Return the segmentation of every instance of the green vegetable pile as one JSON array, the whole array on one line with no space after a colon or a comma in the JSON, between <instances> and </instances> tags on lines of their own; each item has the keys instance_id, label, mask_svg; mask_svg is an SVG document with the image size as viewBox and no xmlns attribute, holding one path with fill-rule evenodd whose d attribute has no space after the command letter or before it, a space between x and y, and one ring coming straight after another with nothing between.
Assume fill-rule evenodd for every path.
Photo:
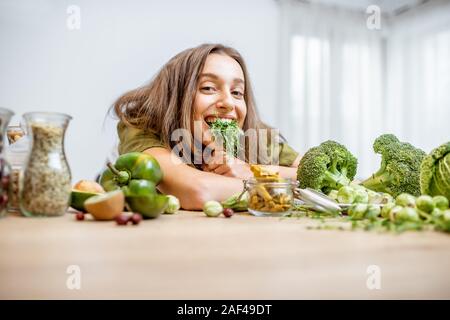
<instances>
[{"instance_id":1,"label":"green vegetable pile","mask_svg":"<svg viewBox=\"0 0 450 320\"><path fill-rule=\"evenodd\" d=\"M213 136L216 142L223 144L225 152L230 155L236 157L238 156L240 149L240 138L242 131L235 120L229 121L218 118L210 124L210 129Z\"/></svg>"},{"instance_id":2,"label":"green vegetable pile","mask_svg":"<svg viewBox=\"0 0 450 320\"><path fill-rule=\"evenodd\" d=\"M152 156L148 154L136 152L132 152L120 155L114 164L108 162L108 168L104 170L100 178L100 183L106 191L122 190L126 198L127 210L139 213L145 218L156 218L162 213L175 213L180 207L179 200L173 196L167 196L159 193L156 187L161 181L163 177L163 172L157 160Z\"/></svg>"},{"instance_id":3,"label":"green vegetable pile","mask_svg":"<svg viewBox=\"0 0 450 320\"><path fill-rule=\"evenodd\" d=\"M335 226L331 225L325 218L332 218L334 222L351 222L352 229L357 229L401 232L409 230L430 230L434 229L439 231L450 232L450 215L449 202L447 198L443 196L437 196L433 197L426 195L416 197L406 193L402 193L394 199L388 194L381 194L375 193L360 186L355 185L353 186L344 186L336 193L341 196L337 196L336 200L349 206L342 213L322 212L321 213L312 211L310 207L303 205L296 206L291 216L295 217L304 216L321 220L322 224L313 229L343 229L342 224ZM337 195L333 191L331 195ZM363 197L358 199L358 195Z\"/></svg>"},{"instance_id":4,"label":"green vegetable pile","mask_svg":"<svg viewBox=\"0 0 450 320\"><path fill-rule=\"evenodd\" d=\"M379 170L361 183L353 182L357 167L357 159L342 145L333 141L327 141L307 151L300 162L297 172L297 176L301 188L312 188L326 194L331 198L342 204L342 213L322 212L316 212L306 205L297 205L292 216L306 216L320 219L324 222L323 218L336 218L340 221L351 221L353 229L396 231L434 229L450 233L450 211L449 207L450 189L450 142L446 143L435 149L428 155L423 151L406 142L401 142L393 134L383 134L374 141L373 148L382 158ZM328 229L326 224L318 227Z\"/></svg>"}]
</instances>

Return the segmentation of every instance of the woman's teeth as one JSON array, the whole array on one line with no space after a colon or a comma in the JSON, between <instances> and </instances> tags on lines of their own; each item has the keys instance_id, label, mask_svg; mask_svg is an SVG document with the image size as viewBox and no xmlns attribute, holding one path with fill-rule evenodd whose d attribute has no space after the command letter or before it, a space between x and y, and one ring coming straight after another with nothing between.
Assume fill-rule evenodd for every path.
<instances>
[{"instance_id":1,"label":"woman's teeth","mask_svg":"<svg viewBox=\"0 0 450 320\"><path fill-rule=\"evenodd\" d=\"M207 122L209 124L214 123L212 122L216 121L217 117L209 116L205 118L205 122ZM224 118L218 118L221 119L223 121L228 122L232 122L233 120L234 119Z\"/></svg>"}]
</instances>

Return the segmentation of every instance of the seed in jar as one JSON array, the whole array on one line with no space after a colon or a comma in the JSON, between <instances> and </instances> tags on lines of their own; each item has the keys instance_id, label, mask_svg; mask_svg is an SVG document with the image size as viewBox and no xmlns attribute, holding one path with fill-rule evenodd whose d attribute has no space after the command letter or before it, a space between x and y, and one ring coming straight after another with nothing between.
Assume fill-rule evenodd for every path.
<instances>
[{"instance_id":1,"label":"seed in jar","mask_svg":"<svg viewBox=\"0 0 450 320\"><path fill-rule=\"evenodd\" d=\"M71 188L71 176L62 149L64 129L59 126L50 124L34 123L30 123L33 142L29 161L25 171L21 201L21 207L26 215L36 215L55 216L64 214L69 205Z\"/></svg>"},{"instance_id":2,"label":"seed in jar","mask_svg":"<svg viewBox=\"0 0 450 320\"><path fill-rule=\"evenodd\" d=\"M264 200L268 201L272 200L272 196L268 193L265 187L261 185L257 185L255 188L256 191L258 195L264 199Z\"/></svg>"}]
</instances>

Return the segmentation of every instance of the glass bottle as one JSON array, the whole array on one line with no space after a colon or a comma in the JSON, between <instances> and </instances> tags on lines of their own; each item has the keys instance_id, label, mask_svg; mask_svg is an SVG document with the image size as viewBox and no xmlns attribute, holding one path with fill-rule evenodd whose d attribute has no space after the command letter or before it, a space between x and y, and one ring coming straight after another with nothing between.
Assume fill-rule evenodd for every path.
<instances>
[{"instance_id":1,"label":"glass bottle","mask_svg":"<svg viewBox=\"0 0 450 320\"><path fill-rule=\"evenodd\" d=\"M10 167L8 163L5 159L5 156L3 148L3 144L5 135L5 131L8 124L11 118L15 114L9 110L4 108L0 108L0 162L0 217L5 215L8 202L9 194L8 196L9 190L11 177L10 176L11 171Z\"/></svg>"},{"instance_id":2,"label":"glass bottle","mask_svg":"<svg viewBox=\"0 0 450 320\"><path fill-rule=\"evenodd\" d=\"M41 216L60 216L64 214L68 208L70 200L71 186L71 172L65 156L64 145L65 132L72 117L68 115L60 113L38 112L25 113L24 116L27 126L27 132L30 139L31 147L23 177L23 184L21 189L20 208L23 215L32 217Z\"/></svg>"}]
</instances>

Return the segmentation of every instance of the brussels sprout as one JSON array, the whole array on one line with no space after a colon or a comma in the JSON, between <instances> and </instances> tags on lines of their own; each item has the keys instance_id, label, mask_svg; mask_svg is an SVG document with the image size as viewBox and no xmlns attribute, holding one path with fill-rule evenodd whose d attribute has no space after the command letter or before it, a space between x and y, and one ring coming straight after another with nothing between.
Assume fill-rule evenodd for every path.
<instances>
[{"instance_id":1,"label":"brussels sprout","mask_svg":"<svg viewBox=\"0 0 450 320\"><path fill-rule=\"evenodd\" d=\"M400 211L404 209L404 207L397 205L395 205L389 212L389 218L391 221L395 221L397 216Z\"/></svg>"},{"instance_id":2,"label":"brussels sprout","mask_svg":"<svg viewBox=\"0 0 450 320\"><path fill-rule=\"evenodd\" d=\"M431 196L425 195L420 195L416 200L416 207L420 210L426 213L428 213L432 212L435 206L433 202L433 198Z\"/></svg>"},{"instance_id":3,"label":"brussels sprout","mask_svg":"<svg viewBox=\"0 0 450 320\"><path fill-rule=\"evenodd\" d=\"M219 202L211 200L212 201L208 201L204 204L203 209L204 213L209 217L216 217L220 215L222 213L223 209L222 205Z\"/></svg>"},{"instance_id":4,"label":"brussels sprout","mask_svg":"<svg viewBox=\"0 0 450 320\"><path fill-rule=\"evenodd\" d=\"M436 219L441 217L442 216L443 216L444 211L437 208L434 208L431 213L431 216Z\"/></svg>"},{"instance_id":5,"label":"brussels sprout","mask_svg":"<svg viewBox=\"0 0 450 320\"><path fill-rule=\"evenodd\" d=\"M355 196L355 192L353 188L348 186L343 186L345 187L340 188L338 192L337 199L339 203L341 203L350 204L354 202Z\"/></svg>"},{"instance_id":6,"label":"brussels sprout","mask_svg":"<svg viewBox=\"0 0 450 320\"><path fill-rule=\"evenodd\" d=\"M443 214L443 218L445 222L450 222L450 209L446 209L448 210L445 210Z\"/></svg>"},{"instance_id":7,"label":"brussels sprout","mask_svg":"<svg viewBox=\"0 0 450 320\"><path fill-rule=\"evenodd\" d=\"M337 201L338 195L338 191L336 190L332 190L328 193L328 197L332 199Z\"/></svg>"},{"instance_id":8,"label":"brussels sprout","mask_svg":"<svg viewBox=\"0 0 450 320\"><path fill-rule=\"evenodd\" d=\"M366 211L365 216L367 219L374 220L380 215L381 211L381 209L379 205L375 204L369 204Z\"/></svg>"},{"instance_id":9,"label":"brussels sprout","mask_svg":"<svg viewBox=\"0 0 450 320\"><path fill-rule=\"evenodd\" d=\"M415 206L415 201L416 201L415 197L411 195L406 193L401 193L403 194L398 195L396 199L396 204L401 206L406 207L414 208Z\"/></svg>"},{"instance_id":10,"label":"brussels sprout","mask_svg":"<svg viewBox=\"0 0 450 320\"><path fill-rule=\"evenodd\" d=\"M354 202L357 203L363 203L367 204L369 201L369 196L366 190L364 189L356 189L354 192Z\"/></svg>"},{"instance_id":11,"label":"brussels sprout","mask_svg":"<svg viewBox=\"0 0 450 320\"><path fill-rule=\"evenodd\" d=\"M449 208L449 202L447 198L443 196L438 195L438 196L433 197L433 202L436 208L438 208L441 210L445 210Z\"/></svg>"},{"instance_id":12,"label":"brussels sprout","mask_svg":"<svg viewBox=\"0 0 450 320\"><path fill-rule=\"evenodd\" d=\"M388 219L390 218L389 214L393 207L394 208L396 206L395 203L391 202L383 206L383 208L381 210L381 216L386 219Z\"/></svg>"},{"instance_id":13,"label":"brussels sprout","mask_svg":"<svg viewBox=\"0 0 450 320\"><path fill-rule=\"evenodd\" d=\"M420 220L419 216L417 212L414 208L409 207L405 207L397 213L396 220L397 221L410 221L415 222Z\"/></svg>"},{"instance_id":14,"label":"brussels sprout","mask_svg":"<svg viewBox=\"0 0 450 320\"><path fill-rule=\"evenodd\" d=\"M363 204L359 203L351 206L348 211L348 215L353 219L356 220L360 220L364 218L368 207L367 204Z\"/></svg>"},{"instance_id":15,"label":"brussels sprout","mask_svg":"<svg viewBox=\"0 0 450 320\"><path fill-rule=\"evenodd\" d=\"M180 209L180 204L179 199L172 195L168 195L168 203L167 208L166 208L164 213L168 214L172 214L176 212Z\"/></svg>"},{"instance_id":16,"label":"brussels sprout","mask_svg":"<svg viewBox=\"0 0 450 320\"><path fill-rule=\"evenodd\" d=\"M450 209L442 210L435 208L432 213L433 219L433 221L435 225L437 230L441 230L446 232L450 232Z\"/></svg>"},{"instance_id":17,"label":"brussels sprout","mask_svg":"<svg viewBox=\"0 0 450 320\"><path fill-rule=\"evenodd\" d=\"M395 203L395 201L393 197L389 194L387 193L383 193L382 196L381 204Z\"/></svg>"},{"instance_id":18,"label":"brussels sprout","mask_svg":"<svg viewBox=\"0 0 450 320\"><path fill-rule=\"evenodd\" d=\"M380 193L370 190L367 191L368 195L368 203L373 204L381 204L383 199L383 195Z\"/></svg>"}]
</instances>

